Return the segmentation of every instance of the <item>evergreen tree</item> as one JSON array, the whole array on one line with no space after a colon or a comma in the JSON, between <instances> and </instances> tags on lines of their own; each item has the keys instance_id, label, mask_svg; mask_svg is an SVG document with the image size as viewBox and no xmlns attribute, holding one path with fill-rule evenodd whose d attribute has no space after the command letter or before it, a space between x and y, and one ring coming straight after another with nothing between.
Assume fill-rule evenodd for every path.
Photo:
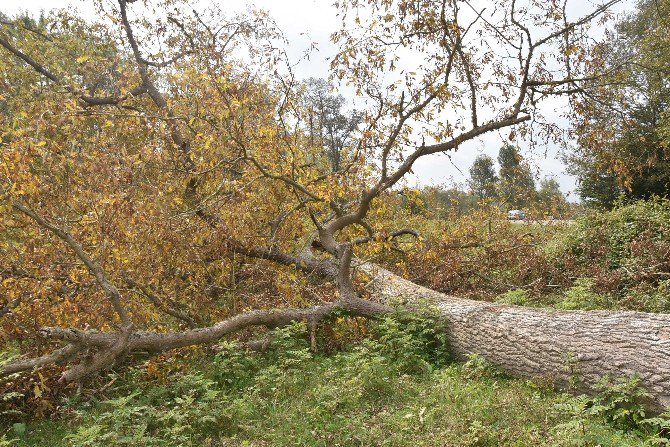
<instances>
[{"instance_id":1,"label":"evergreen tree","mask_svg":"<svg viewBox=\"0 0 670 447\"><path fill-rule=\"evenodd\" d=\"M540 212L545 215L550 215L556 217L563 217L567 212L569 208L569 205L564 195L560 189L559 183L554 178L545 178L540 182L540 186L537 195L538 204L540 208Z\"/></svg>"},{"instance_id":2,"label":"evergreen tree","mask_svg":"<svg viewBox=\"0 0 670 447\"><path fill-rule=\"evenodd\" d=\"M536 199L535 183L529 166L524 161L517 147L510 144L506 144L501 147L498 157L498 162L500 166L498 188L498 195L503 203L512 208L521 208L526 207Z\"/></svg>"},{"instance_id":3,"label":"evergreen tree","mask_svg":"<svg viewBox=\"0 0 670 447\"><path fill-rule=\"evenodd\" d=\"M332 92L332 86L327 80L320 78L310 78L304 82L305 90L305 97L307 113L307 131L312 145L322 145L333 172L340 170L343 152L355 133L362 119L360 113L355 110L348 113L343 110L347 102L343 96Z\"/></svg>"},{"instance_id":4,"label":"evergreen tree","mask_svg":"<svg viewBox=\"0 0 670 447\"><path fill-rule=\"evenodd\" d=\"M487 199L493 199L496 195L496 184L498 179L496 175L493 159L490 156L482 154L477 157L469 170L470 176L468 183L470 190L480 201Z\"/></svg>"}]
</instances>

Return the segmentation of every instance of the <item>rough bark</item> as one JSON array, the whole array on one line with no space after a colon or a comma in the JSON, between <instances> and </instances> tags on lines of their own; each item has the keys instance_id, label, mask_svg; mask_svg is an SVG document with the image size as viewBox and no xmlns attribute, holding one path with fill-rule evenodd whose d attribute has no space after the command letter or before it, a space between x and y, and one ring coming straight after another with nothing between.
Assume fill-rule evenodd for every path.
<instances>
[{"instance_id":1,"label":"rough bark","mask_svg":"<svg viewBox=\"0 0 670 447\"><path fill-rule=\"evenodd\" d=\"M141 331L132 331L132 326L127 326L116 332L107 331L67 329L44 327L38 333L47 340L67 342L66 346L42 357L17 360L0 366L0 378L23 371L28 371L50 364L69 361L79 353L90 350L94 354L64 372L61 378L65 382L77 381L87 376L112 366L118 357L125 352L141 352L158 353L188 346L213 344L222 338L246 328L256 326L263 326L269 329L285 326L295 321L305 321L312 332L316 328L319 322L335 311L344 311L356 316L371 317L393 311L389 306L355 297L343 297L336 301L305 308L262 310L255 310L237 315L208 327L191 329L186 331L162 333Z\"/></svg>"},{"instance_id":2,"label":"rough bark","mask_svg":"<svg viewBox=\"0 0 670 447\"><path fill-rule=\"evenodd\" d=\"M560 386L576 381L580 390L590 389L606 375L616 378L629 378L635 374L639 375L650 396L650 408L657 411L670 408L670 315L623 311L568 311L540 308L532 308L469 300L446 295L413 283L377 266L362 266L361 269L374 277L369 286L375 299L382 301L398 298L408 301L423 299L436 303L448 322L448 337L452 354L461 358L470 353L477 353L504 371L518 377L548 377Z\"/></svg>"}]
</instances>

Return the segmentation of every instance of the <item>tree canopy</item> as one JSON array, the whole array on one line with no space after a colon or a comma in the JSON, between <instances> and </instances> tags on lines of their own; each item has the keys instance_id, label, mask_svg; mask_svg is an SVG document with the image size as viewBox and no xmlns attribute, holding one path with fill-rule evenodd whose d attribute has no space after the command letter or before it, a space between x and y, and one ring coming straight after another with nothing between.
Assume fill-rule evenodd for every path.
<instances>
[{"instance_id":1,"label":"tree canopy","mask_svg":"<svg viewBox=\"0 0 670 447\"><path fill-rule=\"evenodd\" d=\"M498 189L501 200L513 208L523 208L535 200L535 182L529 165L524 162L518 148L510 144L505 144L499 149L498 162L500 166Z\"/></svg>"},{"instance_id":2,"label":"tree canopy","mask_svg":"<svg viewBox=\"0 0 670 447\"><path fill-rule=\"evenodd\" d=\"M473 163L469 171L470 177L468 184L472 192L477 196L480 201L487 199L491 199L496 196L496 183L498 179L497 177L493 160L490 156L484 155L479 155Z\"/></svg>"},{"instance_id":3,"label":"tree canopy","mask_svg":"<svg viewBox=\"0 0 670 447\"><path fill-rule=\"evenodd\" d=\"M585 28L616 2L610 0L579 19L568 21L562 7L554 2L497 2L494 8L477 9L468 2L395 0L339 1L344 25L333 37L340 50L332 61L333 77L351 85L367 104L356 119L341 114L341 100L295 78L280 43L284 38L264 12L229 18L215 9L200 13L175 0L159 2L97 1L99 17L91 22L62 10L50 13L37 23L22 18L4 19L0 25L2 108L0 252L6 308L12 313L2 321L7 339L20 342L22 352L43 355L2 366L3 375L65 361L64 381L76 381L109 366L129 352L157 352L211 342L254 326L272 328L305 319L311 329L336 310L367 317L390 311L388 306L361 297L354 281L354 266L370 252L398 237L416 236L415 230L394 226L393 208L385 200L421 157L457 150L467 142L492 131L532 134L537 103L556 94L585 93L588 86L580 75L593 48ZM502 160L511 170L522 166L515 154ZM240 283L251 276L255 281L240 291Z\"/></svg>"},{"instance_id":4,"label":"tree canopy","mask_svg":"<svg viewBox=\"0 0 670 447\"><path fill-rule=\"evenodd\" d=\"M610 73L592 95L577 103L579 146L570 159L571 169L580 179L579 192L586 201L600 206L611 207L620 194L630 200L668 195L670 191L670 156L668 150L670 142L670 116L668 112L670 89L668 78L670 67L670 53L668 49L670 2L640 0L636 11L619 22L615 30L597 52L602 56L598 63L606 66Z\"/></svg>"}]
</instances>

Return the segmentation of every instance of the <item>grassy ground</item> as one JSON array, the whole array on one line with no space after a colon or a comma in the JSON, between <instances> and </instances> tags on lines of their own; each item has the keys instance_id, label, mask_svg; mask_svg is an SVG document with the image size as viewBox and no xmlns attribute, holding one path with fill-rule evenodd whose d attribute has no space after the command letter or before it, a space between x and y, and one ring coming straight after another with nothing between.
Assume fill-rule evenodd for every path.
<instances>
[{"instance_id":1,"label":"grassy ground","mask_svg":"<svg viewBox=\"0 0 670 447\"><path fill-rule=\"evenodd\" d=\"M603 423L590 422L586 438L566 415L556 409L569 398L542 389L530 382L489 377L468 378L462 366L450 366L423 377L407 376L389 378L383 382L390 390L382 397L359 396L343 383L329 384L333 379L321 362L310 365L311 372L298 371L288 374L276 389L263 392L246 390L230 403L235 407L229 419L220 419L199 433L178 430L176 442L170 440L169 427L164 427L159 431L128 434L141 427L128 427L117 435L93 437L91 427L97 425L105 411L114 411L112 404L98 404L89 410L82 411L77 419L31 425L17 446L132 445L311 446L499 446L578 445L638 446L642 444L641 436L631 433L627 435ZM129 403L135 409L144 406L143 398L138 395L136 400ZM72 433L80 434L73 439L66 439ZM162 411L171 412L170 406L165 406Z\"/></svg>"},{"instance_id":2,"label":"grassy ground","mask_svg":"<svg viewBox=\"0 0 670 447\"><path fill-rule=\"evenodd\" d=\"M214 362L193 362L169 372L145 367L124 373L106 393L106 399L95 400L74 398L65 403L64 417L57 420L10 427L7 438L17 438L7 445L26 446L374 446L642 446L656 429L619 420L619 427L606 410L593 410L601 403L554 392L545 384L504 377L478 358L462 363L448 362L432 328L421 323L401 324L389 320L371 328L372 334L350 349L330 355L313 355L306 348L298 326L277 333L277 350L263 355L251 356L231 348L218 355Z\"/></svg>"}]
</instances>

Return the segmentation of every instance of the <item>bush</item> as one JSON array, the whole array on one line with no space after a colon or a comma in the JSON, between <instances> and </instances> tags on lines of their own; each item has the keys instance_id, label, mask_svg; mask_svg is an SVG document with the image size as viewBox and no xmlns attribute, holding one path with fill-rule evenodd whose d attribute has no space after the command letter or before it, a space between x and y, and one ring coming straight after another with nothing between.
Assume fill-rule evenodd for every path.
<instances>
[{"instance_id":1,"label":"bush","mask_svg":"<svg viewBox=\"0 0 670 447\"><path fill-rule=\"evenodd\" d=\"M596 387L597 394L593 397L584 395L573 398L566 395L564 401L557 405L558 412L569 417L567 421L555 426L554 431L563 441L560 445L571 446L595 445L602 446L610 445L612 446L625 445L625 433L638 432L644 440L638 445L670 445L670 439L664 436L666 428L670 426L669 414L663 414L653 418L646 418L644 404L648 393L642 388L640 377L613 381L608 377L604 377ZM615 427L618 431L612 432L611 427Z\"/></svg>"},{"instance_id":2,"label":"bush","mask_svg":"<svg viewBox=\"0 0 670 447\"><path fill-rule=\"evenodd\" d=\"M401 264L405 270L400 272L436 290L461 296L517 305L553 305L565 309L625 309L658 312L670 312L670 297L667 283L670 277L670 200L657 198L618 206L608 212L592 211L577 219L573 224L564 226L516 225L477 213L463 217L443 227L439 232L425 234L426 241L421 248L409 253L409 262Z\"/></svg>"},{"instance_id":3,"label":"bush","mask_svg":"<svg viewBox=\"0 0 670 447\"><path fill-rule=\"evenodd\" d=\"M583 310L590 310L607 307L606 300L604 296L593 291L594 287L594 282L592 279L584 278L576 279L574 286L565 291L562 298L554 307L561 309L574 310L580 309Z\"/></svg>"},{"instance_id":4,"label":"bush","mask_svg":"<svg viewBox=\"0 0 670 447\"><path fill-rule=\"evenodd\" d=\"M643 310L651 312L670 312L670 280L660 281L656 286L646 283L641 283L629 289L625 294L623 298L623 305L627 308L638 310Z\"/></svg>"},{"instance_id":5,"label":"bush","mask_svg":"<svg viewBox=\"0 0 670 447\"><path fill-rule=\"evenodd\" d=\"M496 301L502 303L506 304L522 306L527 304L529 300L529 294L527 290L521 289L515 289L507 292L499 296Z\"/></svg>"},{"instance_id":6,"label":"bush","mask_svg":"<svg viewBox=\"0 0 670 447\"><path fill-rule=\"evenodd\" d=\"M549 246L549 253L553 252L557 254L569 253L573 255L583 263L588 263L594 260L605 261L610 269L615 269L625 265L633 253L631 244L644 237L648 237L656 243L665 243L670 242L670 200L657 198L646 201L639 201L626 205L621 204L609 212L601 212L593 211L578 220Z\"/></svg>"},{"instance_id":7,"label":"bush","mask_svg":"<svg viewBox=\"0 0 670 447\"><path fill-rule=\"evenodd\" d=\"M416 303L413 309L409 310L398 309L395 314L385 317L373 324L371 328L371 336L377 343L385 356L399 360L401 364L410 364L420 362L435 366L443 366L450 361L448 349L446 321L437 307L422 303Z\"/></svg>"},{"instance_id":8,"label":"bush","mask_svg":"<svg viewBox=\"0 0 670 447\"><path fill-rule=\"evenodd\" d=\"M495 378L503 377L503 374L493 365L481 356L477 354L467 354L467 360L463 365L463 377L470 379Z\"/></svg>"}]
</instances>

